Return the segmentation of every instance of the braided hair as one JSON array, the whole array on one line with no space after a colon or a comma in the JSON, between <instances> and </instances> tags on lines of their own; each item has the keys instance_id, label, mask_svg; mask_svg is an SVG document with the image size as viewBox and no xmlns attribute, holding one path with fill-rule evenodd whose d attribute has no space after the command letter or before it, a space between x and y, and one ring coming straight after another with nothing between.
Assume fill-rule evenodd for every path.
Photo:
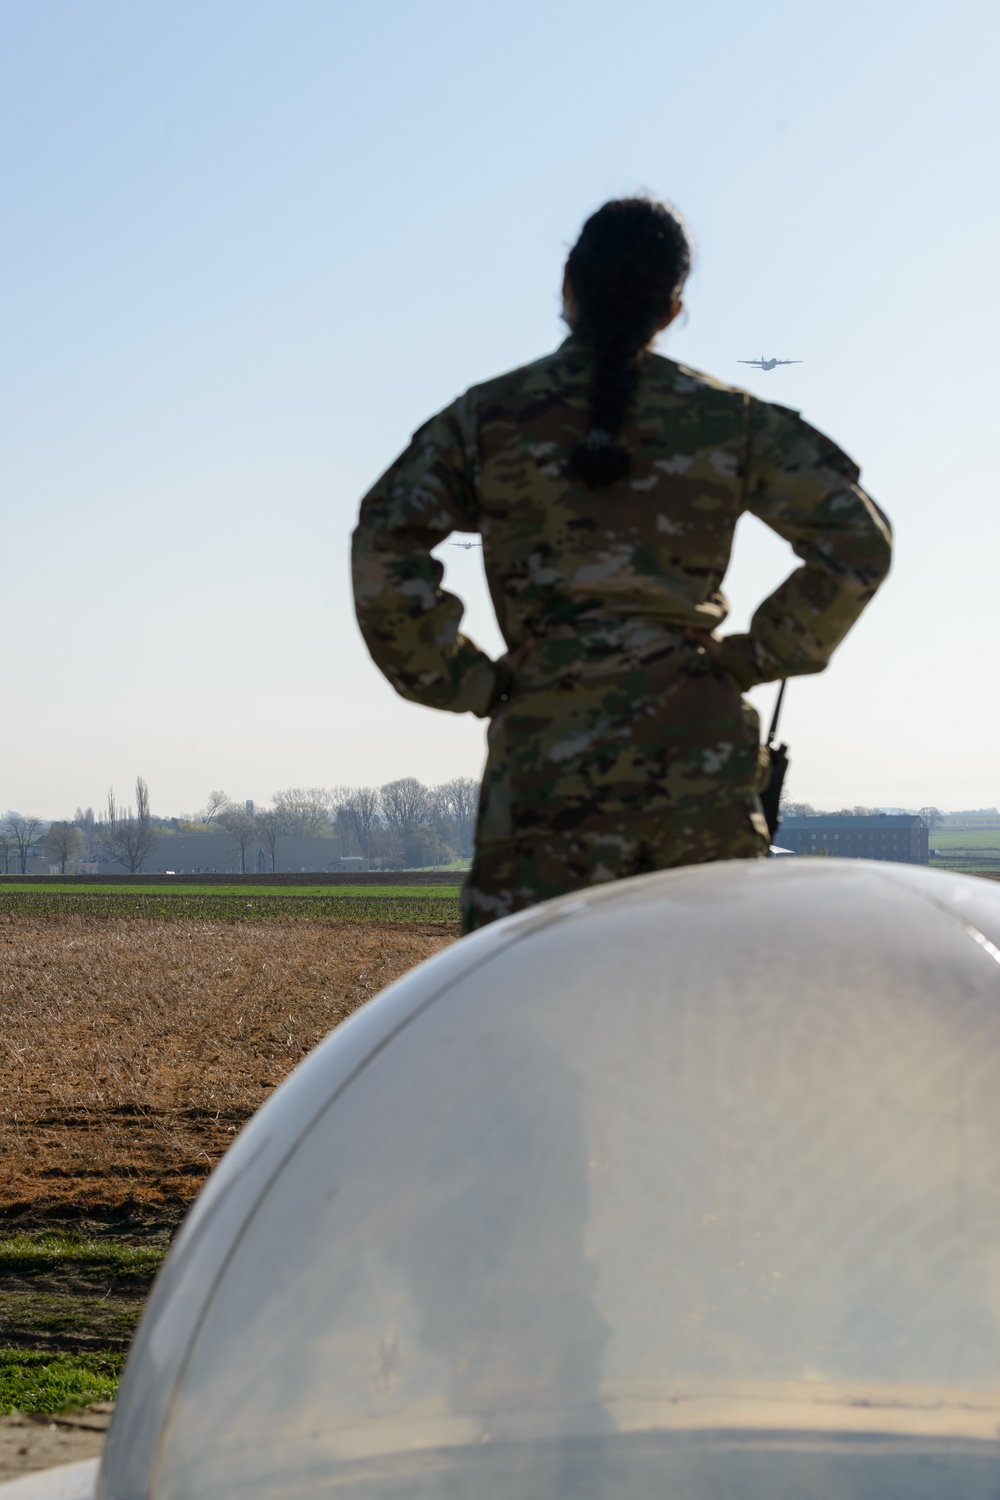
<instances>
[{"instance_id":1,"label":"braided hair","mask_svg":"<svg viewBox=\"0 0 1000 1500\"><path fill-rule=\"evenodd\" d=\"M664 203L644 196L608 201L587 220L566 262L566 288L573 304L573 330L591 346L595 360L588 437L571 453L568 476L596 489L623 478L632 470L629 451L614 441L623 424L633 393L642 353L667 318L691 267L691 244L681 215Z\"/></svg>"}]
</instances>

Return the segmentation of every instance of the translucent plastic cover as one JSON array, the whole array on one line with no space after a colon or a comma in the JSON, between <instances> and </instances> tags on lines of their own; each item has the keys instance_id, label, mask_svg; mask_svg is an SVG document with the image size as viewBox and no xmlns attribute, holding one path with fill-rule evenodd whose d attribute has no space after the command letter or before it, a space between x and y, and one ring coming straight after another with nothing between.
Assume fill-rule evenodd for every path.
<instances>
[{"instance_id":1,"label":"translucent plastic cover","mask_svg":"<svg viewBox=\"0 0 1000 1500\"><path fill-rule=\"evenodd\" d=\"M357 1497L712 1497L995 1496L1000 1418L1000 891L986 882L851 861L714 865L643 878L554 903L461 943L401 982L325 1043L251 1124L210 1186L143 1325L115 1417L100 1493L108 1500L290 1500L332 1492Z\"/></svg>"}]
</instances>

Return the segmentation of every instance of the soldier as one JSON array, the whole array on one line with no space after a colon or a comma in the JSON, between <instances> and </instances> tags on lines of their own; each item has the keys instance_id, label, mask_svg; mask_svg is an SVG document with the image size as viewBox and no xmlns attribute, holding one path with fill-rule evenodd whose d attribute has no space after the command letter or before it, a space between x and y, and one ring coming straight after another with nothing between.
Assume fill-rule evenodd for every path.
<instances>
[{"instance_id":1,"label":"soldier","mask_svg":"<svg viewBox=\"0 0 1000 1500\"><path fill-rule=\"evenodd\" d=\"M587 221L564 269L564 316L571 334L553 354L473 388L426 424L364 499L353 545L355 599L361 630L374 660L401 695L418 703L491 719L473 865L462 901L467 930L569 890L678 864L766 854L768 839L758 795L769 774L756 713L741 694L756 684L821 670L888 572L892 537L885 516L859 486L856 464L794 411L765 402L651 352L651 341L678 316L691 248L681 217L661 202L637 198L608 202ZM802 563L757 610L747 634L716 635L729 610L721 589L738 517L748 509L790 543ZM453 531L480 532L489 587L508 652L495 662L459 630L462 602L440 588L443 570L430 551Z\"/></svg>"}]
</instances>

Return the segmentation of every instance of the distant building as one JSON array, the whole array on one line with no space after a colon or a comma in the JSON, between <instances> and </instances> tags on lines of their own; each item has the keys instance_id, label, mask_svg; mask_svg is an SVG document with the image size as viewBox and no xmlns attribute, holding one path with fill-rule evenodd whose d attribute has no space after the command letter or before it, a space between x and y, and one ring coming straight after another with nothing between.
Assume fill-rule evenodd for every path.
<instances>
[{"instance_id":1,"label":"distant building","mask_svg":"<svg viewBox=\"0 0 1000 1500\"><path fill-rule=\"evenodd\" d=\"M799 855L857 858L924 864L929 863L928 828L918 815L879 814L870 816L841 816L835 815L789 816L782 819L777 837L781 845Z\"/></svg>"},{"instance_id":2,"label":"distant building","mask_svg":"<svg viewBox=\"0 0 1000 1500\"><path fill-rule=\"evenodd\" d=\"M141 874L239 873L241 869L240 850L230 834L220 831L162 835L142 864ZM366 860L341 856L338 841L328 837L279 835L275 845L273 873L321 873L366 871L369 867ZM253 839L246 847L243 863L246 873L272 874L271 852L260 839ZM97 868L108 873L125 873L125 866L117 861L104 859Z\"/></svg>"}]
</instances>

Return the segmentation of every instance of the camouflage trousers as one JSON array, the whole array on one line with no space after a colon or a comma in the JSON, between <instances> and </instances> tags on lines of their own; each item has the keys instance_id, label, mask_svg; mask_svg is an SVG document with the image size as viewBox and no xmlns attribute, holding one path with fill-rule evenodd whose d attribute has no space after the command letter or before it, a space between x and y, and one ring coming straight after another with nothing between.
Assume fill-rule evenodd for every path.
<instances>
[{"instance_id":1,"label":"camouflage trousers","mask_svg":"<svg viewBox=\"0 0 1000 1500\"><path fill-rule=\"evenodd\" d=\"M649 659L581 662L547 682L534 662L492 720L472 867L463 894L463 922L466 932L560 894L649 871L721 859L763 857L769 842L758 794L769 774L755 710L742 699L738 684L701 649L674 636L674 644Z\"/></svg>"}]
</instances>

